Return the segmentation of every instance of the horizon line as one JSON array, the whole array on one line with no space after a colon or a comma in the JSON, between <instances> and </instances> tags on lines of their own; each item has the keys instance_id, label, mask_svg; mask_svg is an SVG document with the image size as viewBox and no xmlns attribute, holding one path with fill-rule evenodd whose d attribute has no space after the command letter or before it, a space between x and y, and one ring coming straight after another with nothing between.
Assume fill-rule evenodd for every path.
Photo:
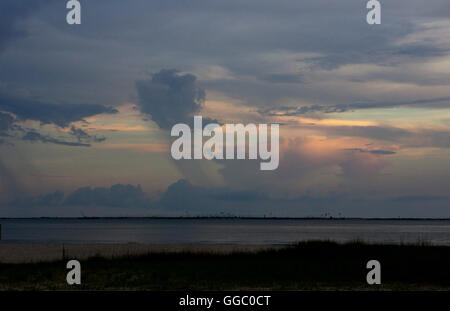
<instances>
[{"instance_id":1,"label":"horizon line","mask_svg":"<svg viewBox=\"0 0 450 311\"><path fill-rule=\"evenodd\" d=\"M233 219L256 220L450 220L450 218L417 217L400 217L396 218L392 217L325 217L278 217L272 216L268 217L260 216L99 216L79 217L61 216L63 217L55 216L42 216L38 217L0 217L0 220L29 219L77 219L81 220L100 219L181 219L179 220L187 219Z\"/></svg>"}]
</instances>

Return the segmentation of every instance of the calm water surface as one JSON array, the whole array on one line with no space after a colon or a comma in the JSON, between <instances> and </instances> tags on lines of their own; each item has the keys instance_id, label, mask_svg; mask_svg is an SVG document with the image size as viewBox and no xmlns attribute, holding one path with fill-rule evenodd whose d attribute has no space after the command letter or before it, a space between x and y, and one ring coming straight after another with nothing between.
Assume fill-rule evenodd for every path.
<instances>
[{"instance_id":1,"label":"calm water surface","mask_svg":"<svg viewBox=\"0 0 450 311\"><path fill-rule=\"evenodd\" d=\"M251 219L7 219L1 219L2 229L2 243L39 243L59 242L70 243L126 243L130 242L171 244L172 243L203 243L240 244L285 244L303 240L320 239L329 239L339 241L346 241L358 239L371 242L395 243L424 241L438 245L450 245L450 220L309 220L299 219L293 220Z\"/></svg>"}]
</instances>

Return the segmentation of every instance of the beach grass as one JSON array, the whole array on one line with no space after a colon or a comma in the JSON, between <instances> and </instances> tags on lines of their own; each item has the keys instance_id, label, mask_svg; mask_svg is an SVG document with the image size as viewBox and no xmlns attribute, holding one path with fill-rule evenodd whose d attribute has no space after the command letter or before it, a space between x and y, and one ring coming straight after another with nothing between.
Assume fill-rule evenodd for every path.
<instances>
[{"instance_id":1,"label":"beach grass","mask_svg":"<svg viewBox=\"0 0 450 311\"><path fill-rule=\"evenodd\" d=\"M241 251L229 253L199 252L158 252L139 255L129 255L117 257L93 257L81 260L81 285L66 285L66 264L68 259L48 262L7 264L0 264L0 289L5 290L352 290L450 290L450 246L435 246L424 243L395 245L375 244L368 244L358 241L339 243L328 241L309 241L290 245L282 248L261 250L254 252ZM381 263L381 285L368 285L366 281L367 272L366 263L373 258Z\"/></svg>"}]
</instances>

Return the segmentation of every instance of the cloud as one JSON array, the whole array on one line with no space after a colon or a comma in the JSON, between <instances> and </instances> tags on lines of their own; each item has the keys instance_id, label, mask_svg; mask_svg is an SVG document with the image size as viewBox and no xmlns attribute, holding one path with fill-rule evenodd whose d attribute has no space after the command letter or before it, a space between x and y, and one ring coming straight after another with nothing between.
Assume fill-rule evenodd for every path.
<instances>
[{"instance_id":1,"label":"cloud","mask_svg":"<svg viewBox=\"0 0 450 311\"><path fill-rule=\"evenodd\" d=\"M423 128L411 129L406 129L390 126L329 126L331 127L314 125L313 127L328 135L336 135L348 137L358 137L393 142L402 147L421 148L425 147L450 148L450 140L449 131L444 129L431 129ZM382 149L379 154L383 153Z\"/></svg>"},{"instance_id":2,"label":"cloud","mask_svg":"<svg viewBox=\"0 0 450 311\"><path fill-rule=\"evenodd\" d=\"M280 104L288 98L308 101L321 100L331 102L335 99L347 101L364 86L348 90L345 98L327 89L330 73L314 67L317 63L323 67L335 68L347 64L379 64L386 69L386 76L394 76L396 81L427 79L416 65L414 72L402 72L404 63L424 62L442 55L446 47L439 45L448 33L444 24L439 29L439 36L429 37L437 29L431 29L416 40L401 42L404 38L427 30L420 22L446 20L448 10L446 0L435 0L429 3L408 1L407 10L403 1L385 4L383 24L375 30L366 24L364 19L365 5L346 0L333 3L323 0L264 2L251 0L246 3L247 10L242 11L240 1L228 1L225 6L219 1L204 3L193 3L188 7L182 4L164 4L141 1L128 7L128 14L123 15L122 1L91 3L90 9L102 13L94 20L86 19L82 26L75 29L68 27L61 16L60 5L49 6L33 15L33 31L38 35L29 37L25 45L14 47L20 52L4 60L2 78L34 88L47 90L47 85L56 86L48 92L55 97L68 92L91 102L115 94L128 94L142 68L176 68L191 72L198 72L205 67L218 66L235 78L227 82L219 79L208 89L239 98L250 106ZM199 73L199 85L203 87L210 81ZM174 27L160 27L167 23L167 17L176 22ZM73 57L74 44L82 52ZM417 91L417 95L422 97L431 91ZM107 46L101 53L96 52L98 46ZM297 83L300 79L315 83ZM433 80L443 81L437 77L433 74ZM334 31L328 31L331 24ZM377 80L372 77L365 81ZM302 73L296 76L293 71ZM164 117L160 123L164 126ZM34 74L27 74L32 69Z\"/></svg>"},{"instance_id":3,"label":"cloud","mask_svg":"<svg viewBox=\"0 0 450 311\"><path fill-rule=\"evenodd\" d=\"M154 73L149 80L136 81L136 86L138 93L138 107L142 113L150 115L153 121L163 130L168 130L174 125L178 123L184 123L193 126L193 116L202 109L202 105L205 99L205 91L201 89L197 86L197 79L195 75L189 74L180 74L176 69L162 69L158 73ZM204 161L198 161L195 163L187 163L183 161L177 161L172 158L169 159L182 175L191 179L199 179L208 180L208 176L204 174L212 164ZM216 120L203 116L202 120L203 124L216 123L221 123Z\"/></svg>"},{"instance_id":4,"label":"cloud","mask_svg":"<svg viewBox=\"0 0 450 311\"><path fill-rule=\"evenodd\" d=\"M450 201L450 196L427 195L426 195L411 195L407 196L401 196L393 198L394 201L407 202L414 202L433 201Z\"/></svg>"},{"instance_id":5,"label":"cloud","mask_svg":"<svg viewBox=\"0 0 450 311\"><path fill-rule=\"evenodd\" d=\"M409 136L405 138L402 142L403 142L405 146L420 148L421 147L429 147L446 148L450 148L450 136L448 130L435 130L423 129L415 132L411 132Z\"/></svg>"},{"instance_id":6,"label":"cloud","mask_svg":"<svg viewBox=\"0 0 450 311\"><path fill-rule=\"evenodd\" d=\"M43 206L58 206L63 203L64 195L62 191L57 190L55 192L47 194L39 195L35 197L31 196L23 196L15 199L8 205L13 206L36 207Z\"/></svg>"},{"instance_id":7,"label":"cloud","mask_svg":"<svg viewBox=\"0 0 450 311\"><path fill-rule=\"evenodd\" d=\"M63 141L53 137L45 135L43 135L35 131L28 131L22 138L23 141L37 142L37 141L45 143L51 143L59 145L71 146L76 147L89 147L92 145L88 144L79 142L71 142Z\"/></svg>"},{"instance_id":8,"label":"cloud","mask_svg":"<svg viewBox=\"0 0 450 311\"><path fill-rule=\"evenodd\" d=\"M350 138L328 138L324 136L304 136L300 137L281 138L280 143L280 164L277 170L269 172L261 172L258 168L258 161L247 160L217 161L221 166L219 172L223 178L226 185L234 189L247 190L253 190L273 196L283 195L289 197L305 194L310 192L321 193L333 190L341 192L343 188L354 189L363 184L367 186L367 176L375 178L381 175L383 170L390 162L390 156L397 153L389 149L395 149L389 145L387 147L377 144L369 148L364 145L367 141Z\"/></svg>"},{"instance_id":9,"label":"cloud","mask_svg":"<svg viewBox=\"0 0 450 311\"><path fill-rule=\"evenodd\" d=\"M285 178L296 180L300 174L306 176L310 173L317 174L317 172L328 169L330 173L343 177L374 176L380 173L380 170L387 166L387 161L382 158L382 156L395 154L395 152L381 149L351 148L341 148L347 144L355 144L354 142L343 139L331 139L324 137L303 137L284 140L282 144L282 151L280 163L284 162L279 178L280 182ZM341 170L336 172L333 168L338 168Z\"/></svg>"},{"instance_id":10,"label":"cloud","mask_svg":"<svg viewBox=\"0 0 450 311\"><path fill-rule=\"evenodd\" d=\"M86 18L81 27L68 27L64 19L64 3L46 6L44 10L34 10L38 1L2 0L0 6L0 68L0 83L14 89L18 88L40 96L36 99L28 97L23 104L16 96L6 96L11 105L3 103L1 110L20 121L31 120L65 127L65 138L52 134L19 132L33 141L79 144L90 144L101 138L89 135L97 130L86 128L71 130L71 120L86 118L97 112L85 105L66 107L62 102L118 105L127 100L136 101L142 113L151 115L160 128L167 129L176 122L190 123L192 114L202 111L201 88L208 90L208 99L228 98L253 110L274 107L272 112L283 114L311 114L336 113L359 109L387 108L399 106L448 107L448 55L448 24L425 28L419 23L447 21L449 12L448 0L419 1L391 1L383 4L383 24L373 28L365 23L365 2L317 0L295 1L248 0L243 9L241 0L196 2L187 5L180 2L158 2L139 0L127 7L127 14L123 15L123 1L116 0L91 2L88 7L96 19ZM227 187L239 186L249 189L264 183L265 189L295 187L295 191L303 193L311 189L335 189L348 186L341 176L369 168L373 161L388 161L389 146L379 145L370 152L363 146L366 142L325 147L334 142L314 143L305 141L284 150L278 171L262 175L253 161L225 161L224 177ZM409 130L421 124L430 124L427 112L422 123L413 112L407 130L383 125L368 127L311 126L297 131L296 135L309 135L317 129L329 137L361 137L399 142L400 150L405 146L449 146L448 131L414 133ZM143 140L137 134L115 133L114 148L123 148L125 140L137 146ZM398 179L384 183L393 187L410 181L407 164L392 170ZM236 118L245 123L249 118L221 107L224 115L231 123ZM204 180L206 174L194 162L182 162ZM1 120L2 135L12 135L11 121ZM135 82L145 69L156 73L148 79ZM431 163L425 158L417 166L427 171ZM39 169L46 169L39 153L35 162ZM361 183L364 191L374 191L379 187ZM434 164L442 166L441 172L447 168L443 150L441 162ZM165 171L149 178L157 179L174 173ZM203 185L186 173L186 177L195 185ZM393 169L404 155L399 150ZM24 172L24 162L12 166ZM27 28L33 35L17 42L25 35ZM212 204L223 202L207 195ZM90 177L88 172L80 170L80 177ZM100 172L117 169L106 165ZM181 72L166 70L160 68L179 68ZM152 151L153 144L139 148ZM386 116L386 124L396 124ZM374 168L383 167L383 163L376 162ZM209 69L219 67L218 74ZM92 156L101 156L92 149ZM215 164L211 172L223 163ZM336 179L336 169L342 174ZM25 173L21 179L29 181ZM258 116L264 122L270 119ZM14 138L0 137L6 141ZM365 179L355 179L355 184ZM277 106L292 106L284 109Z\"/></svg>"},{"instance_id":11,"label":"cloud","mask_svg":"<svg viewBox=\"0 0 450 311\"><path fill-rule=\"evenodd\" d=\"M94 135L91 135L79 128L74 127L76 126L71 126L70 130L70 134L76 137L79 143L80 142L91 142L89 141L98 142L102 142L107 139L104 137L98 137Z\"/></svg>"},{"instance_id":12,"label":"cloud","mask_svg":"<svg viewBox=\"0 0 450 311\"><path fill-rule=\"evenodd\" d=\"M8 132L12 130L16 129L19 127L15 124L15 120L16 121L14 117L8 114L0 112L0 137L9 137L11 136ZM5 144L6 142L3 138L0 142L0 144Z\"/></svg>"},{"instance_id":13,"label":"cloud","mask_svg":"<svg viewBox=\"0 0 450 311\"><path fill-rule=\"evenodd\" d=\"M17 138L18 135L14 134L10 134L9 131L13 131L16 130L24 134L19 138L24 141L34 142L51 143L59 145L71 146L80 147L89 147L91 146L90 142L103 142L106 138L102 137L98 137L95 135L90 135L86 132L73 126L70 129L69 134L78 140L75 142L67 141L56 138L49 135L44 135L34 130L25 129L20 126L16 124L16 119L8 114L0 113L0 136L13 138ZM7 144L6 140L1 140L0 144Z\"/></svg>"},{"instance_id":14,"label":"cloud","mask_svg":"<svg viewBox=\"0 0 450 311\"><path fill-rule=\"evenodd\" d=\"M180 210L185 209L190 209L192 208L197 209L204 204L198 200L202 193L201 188L193 186L190 182L184 179L182 179L170 185L169 186L166 191L161 198L161 204L165 207L171 209L176 209Z\"/></svg>"},{"instance_id":15,"label":"cloud","mask_svg":"<svg viewBox=\"0 0 450 311\"><path fill-rule=\"evenodd\" d=\"M6 48L10 43L11 41L25 37L27 35L27 31L21 27L20 28L19 22L24 19L30 16L34 12L42 5L52 2L52 0L48 1L34 0L2 0L0 3L0 52Z\"/></svg>"},{"instance_id":16,"label":"cloud","mask_svg":"<svg viewBox=\"0 0 450 311\"><path fill-rule=\"evenodd\" d=\"M11 115L4 113L0 112L0 133L2 132L6 132L13 128L13 123L14 125L15 120Z\"/></svg>"},{"instance_id":17,"label":"cloud","mask_svg":"<svg viewBox=\"0 0 450 311\"><path fill-rule=\"evenodd\" d=\"M189 74L179 74L177 70L171 69L163 69L152 75L151 79L138 81L136 83L139 100L139 107L141 112L151 115L152 120L157 123L161 129L168 129L177 123L192 123L191 117L201 109L203 101L205 100L205 92L196 85L196 76Z\"/></svg>"},{"instance_id":18,"label":"cloud","mask_svg":"<svg viewBox=\"0 0 450 311\"><path fill-rule=\"evenodd\" d=\"M29 120L39 121L42 125L49 124L53 124L59 127L68 127L72 122L81 121L85 118L104 113L108 113L113 114L119 112L113 108L95 104L61 105L47 103L37 100L8 95L0 92L0 136L16 138L18 136L11 132L16 131L26 133L19 138L25 141L51 143L60 145L89 147L91 142L103 142L106 138L88 134L87 132L72 125L68 133L75 138L78 142L70 142L39 133L37 130L25 129L18 123Z\"/></svg>"},{"instance_id":19,"label":"cloud","mask_svg":"<svg viewBox=\"0 0 450 311\"><path fill-rule=\"evenodd\" d=\"M450 97L441 97L439 98L435 98L421 99L409 101L387 102L376 102L356 103L332 105L314 105L295 107L279 107L269 108L258 110L262 115L271 116L292 116L319 113L339 113L361 109L393 108L394 107L404 106L435 107L450 107Z\"/></svg>"},{"instance_id":20,"label":"cloud","mask_svg":"<svg viewBox=\"0 0 450 311\"><path fill-rule=\"evenodd\" d=\"M20 180L4 162L0 155L0 194L2 191L5 196L10 196L14 197L24 195L25 192ZM3 200L5 198L0 198Z\"/></svg>"},{"instance_id":21,"label":"cloud","mask_svg":"<svg viewBox=\"0 0 450 311\"><path fill-rule=\"evenodd\" d=\"M351 151L363 153L370 153L376 155L392 155L397 153L395 151L387 150L374 149L374 150L369 149L355 148L347 148L343 150L350 151Z\"/></svg>"},{"instance_id":22,"label":"cloud","mask_svg":"<svg viewBox=\"0 0 450 311\"><path fill-rule=\"evenodd\" d=\"M266 199L264 195L251 191L235 191L227 188L211 187L203 187L195 186L185 179L182 179L170 185L159 200L151 200L147 194L143 191L140 185L134 186L129 184L127 185L117 184L110 187L97 187L93 188L88 186L79 188L65 196L63 192L58 190L52 193L33 196L22 196L16 193L18 197L9 203L10 206L36 207L45 206L57 206L61 207L68 206L91 207L96 206L126 208L159 208L166 211L182 211L187 209L193 211L213 212L218 210L218 206L223 207L241 202L242 203L248 202L253 203Z\"/></svg>"},{"instance_id":23,"label":"cloud","mask_svg":"<svg viewBox=\"0 0 450 311\"><path fill-rule=\"evenodd\" d=\"M372 153L361 152L356 153L352 152L350 155L342 159L338 164L342 171L342 176L352 179L358 177L363 179L371 176L375 176L380 173L382 169L386 168L388 166L388 162L382 158L381 158L379 153ZM366 153L366 155L362 155Z\"/></svg>"},{"instance_id":24,"label":"cloud","mask_svg":"<svg viewBox=\"0 0 450 311\"><path fill-rule=\"evenodd\" d=\"M54 124L61 127L67 127L70 123L83 120L84 118L104 113L113 114L118 112L116 109L98 104L56 104L48 103L37 100L18 97L0 93L0 110L14 114L20 121L29 120L33 120L41 122L43 124Z\"/></svg>"},{"instance_id":25,"label":"cloud","mask_svg":"<svg viewBox=\"0 0 450 311\"><path fill-rule=\"evenodd\" d=\"M90 215L94 215L98 211L97 207L112 207L128 209L141 208L141 211L147 210L146 215L150 215L156 212L161 216L247 216L308 217L400 217L450 217L448 208L449 196L418 194L407 196L397 196L374 199L361 197L353 197L346 194L327 193L319 196L301 194L290 198L284 197L269 197L265 193L252 191L237 191L222 187L201 187L193 185L187 180L181 179L169 186L162 196L160 200L150 200L139 186L125 185L115 185L109 188L105 187L92 188L88 187L79 188L66 197L59 191L34 197L26 197L12 201L9 205L11 213L21 213L16 207L33 208L34 213L42 208L50 215L64 214L72 211L73 216L79 216L79 210L74 210L70 207L82 207Z\"/></svg>"},{"instance_id":26,"label":"cloud","mask_svg":"<svg viewBox=\"0 0 450 311\"><path fill-rule=\"evenodd\" d=\"M10 131L19 130L23 129L18 125L16 123L16 119L12 116L9 114L0 112L0 137L4 137L9 138L13 137L10 133ZM14 145L7 140L3 138L0 138L0 145L5 145L12 146Z\"/></svg>"},{"instance_id":27,"label":"cloud","mask_svg":"<svg viewBox=\"0 0 450 311\"><path fill-rule=\"evenodd\" d=\"M96 206L107 207L134 208L147 208L152 206L152 201L148 198L147 194L143 192L140 185L135 186L129 185L116 184L109 188L105 187L82 187L65 196L63 192L59 190L52 193L33 196L16 195L17 197L9 203L9 206L26 207L57 207L61 208L67 206L71 206L92 207Z\"/></svg>"},{"instance_id":28,"label":"cloud","mask_svg":"<svg viewBox=\"0 0 450 311\"><path fill-rule=\"evenodd\" d=\"M381 140L400 141L400 140L411 136L411 132L405 129L395 127L391 126L334 126L332 127L322 127L321 130L324 130L326 133L350 137L360 137Z\"/></svg>"},{"instance_id":29,"label":"cloud","mask_svg":"<svg viewBox=\"0 0 450 311\"><path fill-rule=\"evenodd\" d=\"M99 206L120 207L124 208L131 207L149 207L151 203L146 194L142 190L140 185L135 186L129 185L116 184L109 188L101 187L92 188L88 187L79 188L69 195L67 197L64 201L63 205L90 206Z\"/></svg>"},{"instance_id":30,"label":"cloud","mask_svg":"<svg viewBox=\"0 0 450 311\"><path fill-rule=\"evenodd\" d=\"M366 46L360 46L357 51L342 53L336 53L330 49L324 56L312 57L307 60L311 68L316 70L319 69L331 71L339 68L339 67L351 64L376 64L386 66L398 65L400 63L407 61L423 61L435 57L448 55L449 49L447 48L422 44L408 44L396 46L389 42L383 42L382 49L369 50L372 46L369 44ZM385 36L384 40L391 38L386 37Z\"/></svg>"},{"instance_id":31,"label":"cloud","mask_svg":"<svg viewBox=\"0 0 450 311\"><path fill-rule=\"evenodd\" d=\"M345 112L347 108L346 107L342 107L318 105L309 105L311 106L292 107L288 107L284 106L280 107L268 108L259 110L259 113L266 116L293 116L302 115L320 112L321 113L328 113Z\"/></svg>"},{"instance_id":32,"label":"cloud","mask_svg":"<svg viewBox=\"0 0 450 311\"><path fill-rule=\"evenodd\" d=\"M276 74L269 74L261 78L265 81L273 83L291 83L295 84L302 83L303 81L303 76L300 74L293 74L280 73Z\"/></svg>"},{"instance_id":33,"label":"cloud","mask_svg":"<svg viewBox=\"0 0 450 311\"><path fill-rule=\"evenodd\" d=\"M164 193L159 202L159 205L164 209L171 210L209 213L213 214L217 213L222 209L229 209L235 205L234 208L238 204L256 204L267 199L267 197L259 192L247 190L245 191L238 191L223 187L203 187L192 185L187 179L181 179L170 185Z\"/></svg>"}]
</instances>

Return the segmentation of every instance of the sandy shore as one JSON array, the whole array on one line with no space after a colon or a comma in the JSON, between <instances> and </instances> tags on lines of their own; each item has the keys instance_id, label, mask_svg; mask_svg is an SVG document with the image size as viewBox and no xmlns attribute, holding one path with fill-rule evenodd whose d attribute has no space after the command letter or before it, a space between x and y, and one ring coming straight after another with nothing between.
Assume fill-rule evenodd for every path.
<instances>
[{"instance_id":1,"label":"sandy shore","mask_svg":"<svg viewBox=\"0 0 450 311\"><path fill-rule=\"evenodd\" d=\"M49 261L62 259L63 255L63 248L67 259L85 259L89 257L98 256L109 258L131 254L134 255L156 252L178 252L185 251L198 252L229 253L235 251L256 251L264 249L282 247L278 245L240 245L218 244L208 245L210 244L140 244L136 243L120 244L71 244L51 243L35 243L31 244L11 243L0 243L0 263L23 263Z\"/></svg>"}]
</instances>

